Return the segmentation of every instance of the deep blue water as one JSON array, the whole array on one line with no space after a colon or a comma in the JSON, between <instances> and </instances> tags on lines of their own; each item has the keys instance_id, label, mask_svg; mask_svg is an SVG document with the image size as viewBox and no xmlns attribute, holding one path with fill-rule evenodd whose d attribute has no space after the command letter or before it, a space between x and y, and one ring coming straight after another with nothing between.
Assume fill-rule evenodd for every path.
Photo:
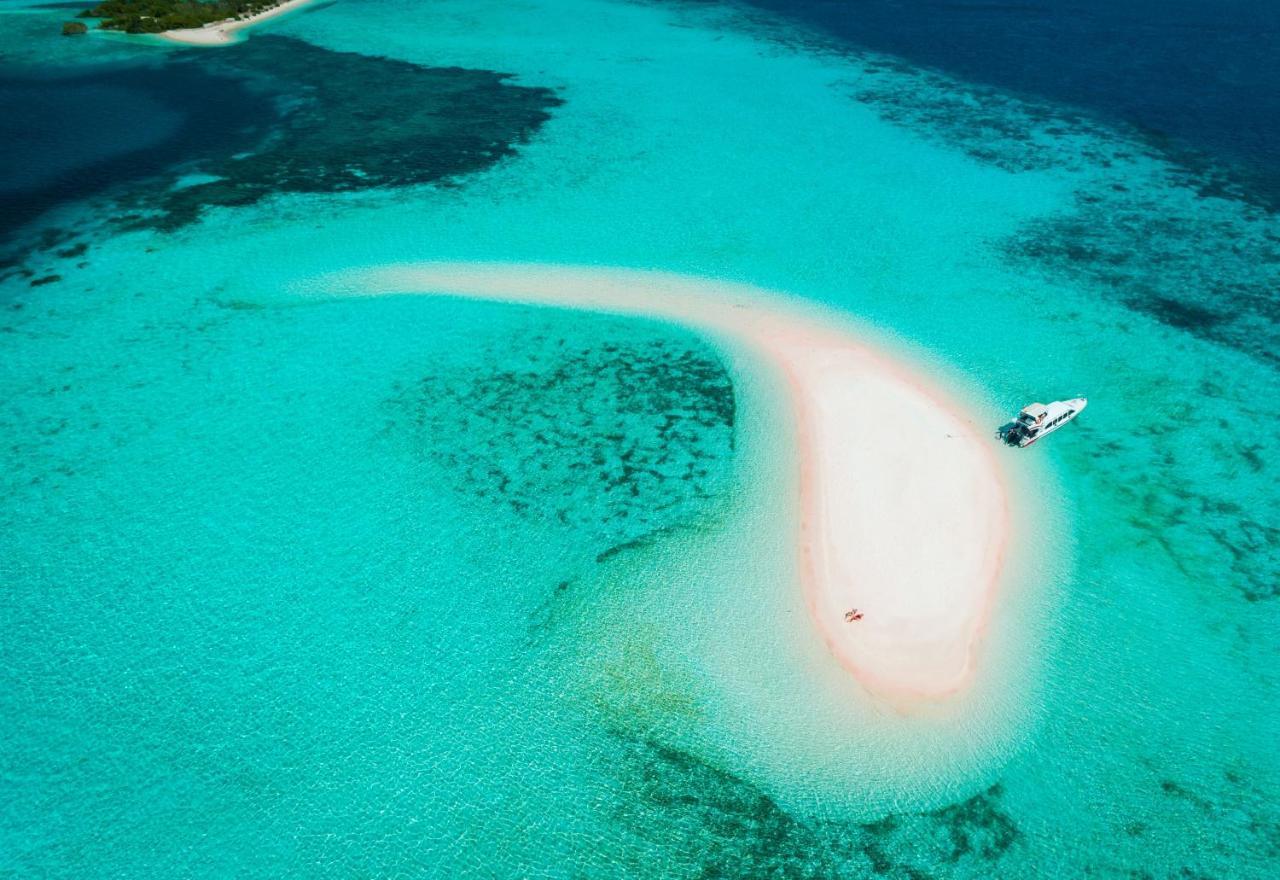
<instances>
[{"instance_id":1,"label":"deep blue water","mask_svg":"<svg viewBox=\"0 0 1280 880\"><path fill-rule=\"evenodd\" d=\"M913 64L932 67L964 79L1081 107L1104 119L1130 124L1177 150L1192 150L1204 157L1232 165L1253 194L1273 207L1280 204L1280 4L1269 0L1047 0L1043 2L998 2L975 0L745 0L753 6L797 18L860 47L896 55Z\"/></svg>"},{"instance_id":2,"label":"deep blue water","mask_svg":"<svg viewBox=\"0 0 1280 880\"><path fill-rule=\"evenodd\" d=\"M148 178L160 171L205 153L228 153L251 145L279 114L273 101L249 89L238 79L214 74L196 63L169 63L161 67L152 64L106 65L87 73L69 77L55 69L35 71L26 67L0 68L0 118L12 125L0 142L0 239L24 223L54 207L114 186Z\"/></svg>"}]
</instances>

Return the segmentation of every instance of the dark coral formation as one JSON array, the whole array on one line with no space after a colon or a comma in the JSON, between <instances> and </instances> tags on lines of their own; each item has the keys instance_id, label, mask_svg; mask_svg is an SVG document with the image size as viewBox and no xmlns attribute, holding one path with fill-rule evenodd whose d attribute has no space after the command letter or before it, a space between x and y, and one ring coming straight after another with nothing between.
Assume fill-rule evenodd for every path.
<instances>
[{"instance_id":1,"label":"dark coral formation","mask_svg":"<svg viewBox=\"0 0 1280 880\"><path fill-rule=\"evenodd\" d=\"M1103 185L1077 193L1074 211L1034 221L1002 246L1008 257L1088 285L1099 292L1176 329L1246 352L1259 359L1280 367L1280 256L1280 219L1239 203L1195 195L1186 190L1143 195Z\"/></svg>"},{"instance_id":2,"label":"dark coral formation","mask_svg":"<svg viewBox=\"0 0 1280 880\"><path fill-rule=\"evenodd\" d=\"M213 74L253 83L260 91L276 97L284 115L259 145L249 153L206 155L184 169L219 178L167 192L151 204L145 197L136 207L145 215L133 223L169 230L194 220L206 206L245 206L277 193L329 193L448 182L491 166L510 154L549 118L549 110L562 103L549 89L511 84L509 75L487 70L426 67L399 60L329 50L292 38L265 35L219 52L217 59L179 60L174 64L204 64Z\"/></svg>"},{"instance_id":3,"label":"dark coral formation","mask_svg":"<svg viewBox=\"0 0 1280 880\"><path fill-rule=\"evenodd\" d=\"M1216 850L1227 862L1239 865L1241 877L1251 874L1247 866L1273 865L1280 856L1280 817L1273 800L1264 789L1255 782L1255 774L1230 767L1222 772L1223 786L1215 791L1203 792L1199 786L1184 781L1166 778L1160 781L1159 787L1168 804L1167 809L1184 811L1189 822L1198 823L1210 822L1232 829L1226 834L1219 833L1203 846Z\"/></svg>"},{"instance_id":4,"label":"dark coral formation","mask_svg":"<svg viewBox=\"0 0 1280 880\"><path fill-rule=\"evenodd\" d=\"M612 731L613 746L600 755L622 788L612 813L619 829L633 839L634 874L643 875L656 856L662 859L663 876L709 878L883 878L887 880L927 880L957 877L1002 877L1024 869L1028 839L1006 806L1004 787L998 783L953 804L929 811L893 813L874 822L854 823L799 818L751 782L704 759L644 735ZM1171 809L1184 810L1195 828L1210 819L1232 825L1234 833L1220 841L1207 839L1200 845L1240 868L1240 876L1258 876L1280 853L1280 824L1263 790L1251 782L1250 774L1228 769L1223 775L1230 804L1220 803L1184 782L1166 779L1158 784ZM1107 865L1105 861L1079 864L1080 876L1183 877L1221 876L1188 864L1173 874ZM1145 839L1153 829L1146 822L1130 821L1121 830L1131 839ZM1233 848L1231 841L1245 841L1245 850Z\"/></svg>"},{"instance_id":5,"label":"dark coral formation","mask_svg":"<svg viewBox=\"0 0 1280 880\"><path fill-rule=\"evenodd\" d=\"M679 750L648 739L617 734L618 754L610 756L623 784L624 797L617 809L616 819L625 830L670 853L670 877L813 878L835 877L846 857L843 846L825 838L821 830L789 815L772 798L741 778Z\"/></svg>"},{"instance_id":6,"label":"dark coral formation","mask_svg":"<svg viewBox=\"0 0 1280 880\"><path fill-rule=\"evenodd\" d=\"M980 161L1014 172L1064 167L1080 168L1087 162L1106 164L1114 158L1103 141L1085 142L1085 138L1102 130L1085 117L1060 108L1029 101L980 85L956 82L887 58L874 59L859 60L863 75L845 85L851 98L873 109L883 120L900 125L967 154ZM1081 149L1077 152L1063 147L1068 138Z\"/></svg>"},{"instance_id":7,"label":"dark coral formation","mask_svg":"<svg viewBox=\"0 0 1280 880\"><path fill-rule=\"evenodd\" d=\"M66 265L51 260L50 255L60 260L77 260L76 268L84 268L89 263L79 259L88 253L90 245L85 241L80 241L65 247L61 247L76 236L73 232L57 228L44 228L11 256L0 258L0 284L12 277L27 279L30 287L38 287L62 281L64 276L54 269L67 270ZM42 275L33 269L32 265L41 266Z\"/></svg>"},{"instance_id":8,"label":"dark coral formation","mask_svg":"<svg viewBox=\"0 0 1280 880\"><path fill-rule=\"evenodd\" d=\"M859 58L863 75L845 85L851 97L875 110L881 118L1009 172L1061 170L1080 175L1073 210L1033 221L999 246L1006 258L1061 280L1087 284L1094 291L1168 325L1276 364L1280 335L1280 216L1232 170L1173 146L1155 132L1116 129L1081 112L915 69L889 59Z\"/></svg>"},{"instance_id":9,"label":"dark coral formation","mask_svg":"<svg viewBox=\"0 0 1280 880\"><path fill-rule=\"evenodd\" d=\"M950 806L920 813L893 814L875 822L856 824L801 819L792 815L766 793L744 779L688 753L643 737L615 732L618 751L608 757L622 783L625 799L617 808L616 821L629 833L668 852L669 876L737 878L815 878L872 877L905 880L933 877L939 864L950 868L943 876L998 876L1002 859L1020 840L1021 832L1002 805L1003 790L999 784Z\"/></svg>"},{"instance_id":10,"label":"dark coral formation","mask_svg":"<svg viewBox=\"0 0 1280 880\"><path fill-rule=\"evenodd\" d=\"M1239 496L1240 484L1257 489L1257 478L1268 470L1261 445L1240 442L1233 425L1188 403L1150 413L1147 418L1126 426L1126 431L1102 433L1085 420L1078 427L1093 454L1128 459L1143 456L1146 466L1098 487L1118 498L1120 510L1129 511L1125 522L1139 534L1139 544L1156 545L1190 583L1207 592L1234 594L1251 603L1280 598L1280 583L1274 575L1280 565L1280 527L1269 521L1275 510L1270 497L1260 492L1261 501ZM1260 423L1268 418L1268 401L1250 398L1239 403L1235 415L1242 424ZM1223 370L1216 381L1195 390L1211 397L1230 397L1230 376ZM1197 467L1206 454L1213 456L1216 480L1208 485Z\"/></svg>"},{"instance_id":11,"label":"dark coral formation","mask_svg":"<svg viewBox=\"0 0 1280 880\"><path fill-rule=\"evenodd\" d=\"M616 331L599 343L542 332L525 340L516 352L494 352L485 360L503 367L479 372L469 370L428 375L413 386L399 389L393 405L411 416L416 448L450 474L460 492L527 517L554 522L582 533L584 544L599 562L695 516L724 491L734 438L735 400L732 382L715 356L692 338L642 332L613 322Z\"/></svg>"}]
</instances>

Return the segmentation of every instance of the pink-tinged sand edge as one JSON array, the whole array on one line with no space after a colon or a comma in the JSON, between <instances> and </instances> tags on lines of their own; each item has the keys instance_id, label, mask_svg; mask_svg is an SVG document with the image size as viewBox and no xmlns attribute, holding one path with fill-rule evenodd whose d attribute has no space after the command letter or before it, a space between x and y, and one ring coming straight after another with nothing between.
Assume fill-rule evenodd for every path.
<instances>
[{"instance_id":1,"label":"pink-tinged sand edge","mask_svg":"<svg viewBox=\"0 0 1280 880\"><path fill-rule=\"evenodd\" d=\"M226 45L236 41L238 31L283 14L313 1L311 0L286 0L288 1L248 18L239 20L231 19L211 23L198 28L179 29L161 32L157 36L170 41L189 45L208 46Z\"/></svg>"},{"instance_id":2,"label":"pink-tinged sand edge","mask_svg":"<svg viewBox=\"0 0 1280 880\"><path fill-rule=\"evenodd\" d=\"M973 675L976 655L995 602L1009 536L1008 496L991 441L919 372L865 343L840 318L809 304L746 286L661 273L538 265L437 263L393 266L344 275L338 286L363 293L434 293L658 317L705 331L755 352L784 377L790 392L799 462L799 559L805 600L819 633L835 658L872 692L893 702L942 698L962 690ZM845 613L856 607L862 619L846 623Z\"/></svg>"}]
</instances>

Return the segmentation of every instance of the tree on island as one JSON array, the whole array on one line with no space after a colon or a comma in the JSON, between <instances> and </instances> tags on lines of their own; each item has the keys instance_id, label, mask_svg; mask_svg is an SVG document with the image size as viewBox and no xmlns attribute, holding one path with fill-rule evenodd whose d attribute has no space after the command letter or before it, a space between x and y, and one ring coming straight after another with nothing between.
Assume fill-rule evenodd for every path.
<instances>
[{"instance_id":1,"label":"tree on island","mask_svg":"<svg viewBox=\"0 0 1280 880\"><path fill-rule=\"evenodd\" d=\"M88 29L84 23L76 21L65 22L62 26L62 35L66 36L81 35L86 33Z\"/></svg>"},{"instance_id":2,"label":"tree on island","mask_svg":"<svg viewBox=\"0 0 1280 880\"><path fill-rule=\"evenodd\" d=\"M80 13L78 17L100 19L99 28L135 33L158 33L169 30L197 28L214 22L251 17L280 5L285 0L104 0L97 5Z\"/></svg>"}]
</instances>

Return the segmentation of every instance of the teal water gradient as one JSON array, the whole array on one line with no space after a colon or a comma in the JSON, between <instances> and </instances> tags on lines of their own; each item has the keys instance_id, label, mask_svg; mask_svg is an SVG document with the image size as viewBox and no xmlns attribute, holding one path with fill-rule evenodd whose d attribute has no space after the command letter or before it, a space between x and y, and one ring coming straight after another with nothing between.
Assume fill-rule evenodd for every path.
<instances>
[{"instance_id":1,"label":"teal water gradient","mask_svg":"<svg viewBox=\"0 0 1280 880\"><path fill-rule=\"evenodd\" d=\"M515 74L519 85L554 88L564 103L515 155L448 185L287 197L218 209L171 233L116 228L112 195L62 206L33 226L70 229L88 249L71 257L32 248L3 286L0 668L0 873L10 876L604 876L1273 877L1280 859L1276 733L1277 446L1264 432L1232 433L1237 424L1267 425L1275 364L1251 345L1249 307L1204 333L1161 319L1141 291L1192 293L1210 277L1247 294L1265 284L1273 219L1230 200L1199 196L1150 149L1096 125L1062 126L1042 109L877 58L837 54L799 34L725 10L602 3L337 3L269 27L327 49ZM1060 568L1021 585L1052 617L1027 616L1038 658L1012 730L929 780L865 787L855 758L821 769L814 718L794 706L760 726L787 738L770 750L725 719L752 701L731 696L703 658L760 648L700 611L702 543L722 523L769 520L751 488L759 414L725 407L741 367L707 341L663 324L403 296L333 301L316 294L313 279L355 267L433 259L524 261L651 268L754 283L811 298L874 323L1005 411L1041 396L1089 395L1084 418L1010 467L1042 470L1066 529L1040 537ZM143 51L97 35L79 49L55 38L58 61L128 59ZM55 13L24 13L4 46L20 61ZM777 549L765 532L744 593L765 598ZM781 676L742 686L754 698L798 684ZM1131 254L1119 270L1088 257ZM799 602L775 596L779 619Z\"/></svg>"}]
</instances>

